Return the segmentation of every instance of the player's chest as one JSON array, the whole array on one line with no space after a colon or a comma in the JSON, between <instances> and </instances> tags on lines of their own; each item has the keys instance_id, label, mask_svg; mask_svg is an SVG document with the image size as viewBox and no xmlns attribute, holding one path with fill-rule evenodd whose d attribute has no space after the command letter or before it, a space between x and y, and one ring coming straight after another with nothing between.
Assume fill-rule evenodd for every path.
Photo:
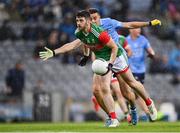
<instances>
[{"instance_id":1,"label":"player's chest","mask_svg":"<svg viewBox=\"0 0 180 133\"><path fill-rule=\"evenodd\" d=\"M91 46L99 44L99 40L98 39L95 35L91 34L87 34L89 35L83 35L82 39L81 40L82 42L88 45L93 45Z\"/></svg>"}]
</instances>

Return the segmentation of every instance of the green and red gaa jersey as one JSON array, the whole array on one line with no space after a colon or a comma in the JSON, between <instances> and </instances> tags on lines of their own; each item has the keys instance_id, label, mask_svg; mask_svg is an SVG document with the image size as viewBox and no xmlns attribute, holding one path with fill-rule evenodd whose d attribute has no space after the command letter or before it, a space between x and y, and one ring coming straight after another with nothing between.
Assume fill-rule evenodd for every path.
<instances>
[{"instance_id":1,"label":"green and red gaa jersey","mask_svg":"<svg viewBox=\"0 0 180 133\"><path fill-rule=\"evenodd\" d=\"M89 32L90 33L84 33L83 31L76 29L75 33L76 37L82 41L86 46L87 47L91 49L95 54L96 58L102 58L106 60L107 62L110 58L111 54L111 48L110 48L105 45L109 42L110 38L110 37L106 31L105 31L100 27L94 24L91 24L91 28ZM117 56L120 56L121 55L123 51L122 47L118 44L117 45L119 49L118 50Z\"/></svg>"},{"instance_id":2,"label":"green and red gaa jersey","mask_svg":"<svg viewBox=\"0 0 180 133\"><path fill-rule=\"evenodd\" d=\"M125 37L121 35L119 35L119 43L124 49L128 44L128 42L127 42Z\"/></svg>"}]
</instances>

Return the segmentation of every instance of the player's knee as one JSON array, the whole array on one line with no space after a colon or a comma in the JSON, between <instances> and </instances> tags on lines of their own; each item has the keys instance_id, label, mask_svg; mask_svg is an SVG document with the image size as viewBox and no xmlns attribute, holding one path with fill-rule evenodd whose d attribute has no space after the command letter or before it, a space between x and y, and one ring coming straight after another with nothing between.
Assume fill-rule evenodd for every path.
<instances>
[{"instance_id":1,"label":"player's knee","mask_svg":"<svg viewBox=\"0 0 180 133\"><path fill-rule=\"evenodd\" d=\"M102 92L101 91L100 87L99 87L95 85L94 87L93 85L93 93L94 95L98 95Z\"/></svg>"},{"instance_id":2,"label":"player's knee","mask_svg":"<svg viewBox=\"0 0 180 133\"><path fill-rule=\"evenodd\" d=\"M132 88L135 88L137 85L137 81L135 80L131 81L127 81L126 83Z\"/></svg>"},{"instance_id":3,"label":"player's knee","mask_svg":"<svg viewBox=\"0 0 180 133\"><path fill-rule=\"evenodd\" d=\"M127 91L123 91L122 94L126 99L128 99L128 95L129 96Z\"/></svg>"},{"instance_id":4,"label":"player's knee","mask_svg":"<svg viewBox=\"0 0 180 133\"><path fill-rule=\"evenodd\" d=\"M106 84L103 84L101 87L102 93L104 94L111 93L110 86Z\"/></svg>"}]
</instances>

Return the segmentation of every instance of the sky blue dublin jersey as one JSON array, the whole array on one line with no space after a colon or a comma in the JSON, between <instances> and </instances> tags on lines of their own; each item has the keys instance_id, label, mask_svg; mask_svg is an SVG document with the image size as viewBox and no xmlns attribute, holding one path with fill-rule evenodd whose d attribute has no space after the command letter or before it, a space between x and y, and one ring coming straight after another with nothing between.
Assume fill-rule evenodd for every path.
<instances>
[{"instance_id":1,"label":"sky blue dublin jersey","mask_svg":"<svg viewBox=\"0 0 180 133\"><path fill-rule=\"evenodd\" d=\"M114 19L108 18L102 18L104 19L100 19L100 26L105 30L106 30L113 40L117 43L119 43L119 36L116 30L120 28L122 28L122 23Z\"/></svg>"},{"instance_id":2,"label":"sky blue dublin jersey","mask_svg":"<svg viewBox=\"0 0 180 133\"><path fill-rule=\"evenodd\" d=\"M150 45L149 41L146 38L145 36L141 35L136 39L134 40L133 41L130 35L128 37L127 35L126 41L127 39L128 43L132 50L132 55L129 59L129 61L130 67L133 73L145 73L146 69L145 63L146 55L146 48L147 50L150 46Z\"/></svg>"}]
</instances>

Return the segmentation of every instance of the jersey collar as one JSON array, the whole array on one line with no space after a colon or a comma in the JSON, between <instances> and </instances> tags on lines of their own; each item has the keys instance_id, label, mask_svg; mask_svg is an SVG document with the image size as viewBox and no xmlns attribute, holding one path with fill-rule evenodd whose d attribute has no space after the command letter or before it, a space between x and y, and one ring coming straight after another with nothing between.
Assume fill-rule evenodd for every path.
<instances>
[{"instance_id":1,"label":"jersey collar","mask_svg":"<svg viewBox=\"0 0 180 133\"><path fill-rule=\"evenodd\" d=\"M88 28L88 33L85 33L83 30L82 33L86 36L88 36L92 29L92 25L91 23L89 30Z\"/></svg>"}]
</instances>

